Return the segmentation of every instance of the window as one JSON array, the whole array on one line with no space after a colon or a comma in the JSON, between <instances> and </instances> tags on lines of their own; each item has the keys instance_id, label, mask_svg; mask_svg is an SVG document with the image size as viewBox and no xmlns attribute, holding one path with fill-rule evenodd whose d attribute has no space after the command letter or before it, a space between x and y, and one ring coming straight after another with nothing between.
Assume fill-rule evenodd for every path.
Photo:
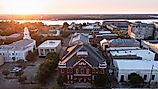
<instances>
[{"instance_id":1,"label":"window","mask_svg":"<svg viewBox=\"0 0 158 89\"><path fill-rule=\"evenodd\" d=\"M156 79L155 78L155 75L152 75L152 80Z\"/></svg>"},{"instance_id":2,"label":"window","mask_svg":"<svg viewBox=\"0 0 158 89\"><path fill-rule=\"evenodd\" d=\"M144 80L148 79L147 78L147 75L144 75Z\"/></svg>"},{"instance_id":3,"label":"window","mask_svg":"<svg viewBox=\"0 0 158 89\"><path fill-rule=\"evenodd\" d=\"M125 81L124 80L124 75L121 75L120 83L121 82Z\"/></svg>"},{"instance_id":4,"label":"window","mask_svg":"<svg viewBox=\"0 0 158 89\"><path fill-rule=\"evenodd\" d=\"M54 49L51 49L51 52L54 52Z\"/></svg>"},{"instance_id":5,"label":"window","mask_svg":"<svg viewBox=\"0 0 158 89\"><path fill-rule=\"evenodd\" d=\"M79 72L79 69L77 67L76 69L76 74L80 73Z\"/></svg>"},{"instance_id":6,"label":"window","mask_svg":"<svg viewBox=\"0 0 158 89\"><path fill-rule=\"evenodd\" d=\"M84 74L84 68L81 68L81 74Z\"/></svg>"},{"instance_id":7,"label":"window","mask_svg":"<svg viewBox=\"0 0 158 89\"><path fill-rule=\"evenodd\" d=\"M64 69L61 69L61 73L64 73Z\"/></svg>"},{"instance_id":8,"label":"window","mask_svg":"<svg viewBox=\"0 0 158 89\"><path fill-rule=\"evenodd\" d=\"M70 76L68 74L67 77L68 81L70 78Z\"/></svg>"},{"instance_id":9,"label":"window","mask_svg":"<svg viewBox=\"0 0 158 89\"><path fill-rule=\"evenodd\" d=\"M73 76L71 74L71 79L73 79Z\"/></svg>"},{"instance_id":10,"label":"window","mask_svg":"<svg viewBox=\"0 0 158 89\"><path fill-rule=\"evenodd\" d=\"M89 74L89 69L86 69L86 74Z\"/></svg>"}]
</instances>

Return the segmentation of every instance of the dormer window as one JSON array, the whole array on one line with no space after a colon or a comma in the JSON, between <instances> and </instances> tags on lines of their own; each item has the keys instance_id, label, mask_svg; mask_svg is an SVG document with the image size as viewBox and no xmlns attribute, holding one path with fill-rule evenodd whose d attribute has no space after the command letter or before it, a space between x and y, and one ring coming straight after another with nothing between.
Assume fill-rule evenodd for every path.
<instances>
[{"instance_id":1,"label":"dormer window","mask_svg":"<svg viewBox=\"0 0 158 89\"><path fill-rule=\"evenodd\" d=\"M78 53L77 51L77 56L80 57L88 57L88 52L86 51L79 51Z\"/></svg>"}]
</instances>

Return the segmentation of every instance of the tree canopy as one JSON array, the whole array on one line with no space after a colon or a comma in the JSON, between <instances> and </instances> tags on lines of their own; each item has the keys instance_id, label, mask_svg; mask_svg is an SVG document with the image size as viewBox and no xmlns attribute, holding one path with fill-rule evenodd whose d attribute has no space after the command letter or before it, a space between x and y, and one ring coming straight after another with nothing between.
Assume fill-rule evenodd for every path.
<instances>
[{"instance_id":1,"label":"tree canopy","mask_svg":"<svg viewBox=\"0 0 158 89\"><path fill-rule=\"evenodd\" d=\"M140 86L143 82L144 84L144 81L142 77L138 74L134 73L132 73L128 76L129 82L129 84L134 87Z\"/></svg>"}]
</instances>

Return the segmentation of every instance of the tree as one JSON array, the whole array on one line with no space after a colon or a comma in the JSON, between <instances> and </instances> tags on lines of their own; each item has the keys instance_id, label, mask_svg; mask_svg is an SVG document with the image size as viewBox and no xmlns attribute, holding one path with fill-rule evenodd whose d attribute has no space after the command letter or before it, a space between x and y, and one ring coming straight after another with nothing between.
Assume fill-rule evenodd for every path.
<instances>
[{"instance_id":1,"label":"tree","mask_svg":"<svg viewBox=\"0 0 158 89\"><path fill-rule=\"evenodd\" d=\"M83 26L86 26L88 24L84 23L83 22Z\"/></svg>"},{"instance_id":2,"label":"tree","mask_svg":"<svg viewBox=\"0 0 158 89\"><path fill-rule=\"evenodd\" d=\"M26 55L26 60L29 61L35 61L36 59L36 53L35 53L31 51L29 51L27 57Z\"/></svg>"},{"instance_id":3,"label":"tree","mask_svg":"<svg viewBox=\"0 0 158 89\"><path fill-rule=\"evenodd\" d=\"M8 70L5 70L1 73L7 77L10 73Z\"/></svg>"},{"instance_id":4,"label":"tree","mask_svg":"<svg viewBox=\"0 0 158 89\"><path fill-rule=\"evenodd\" d=\"M64 22L63 25L63 29L66 30L68 29L69 24L66 22Z\"/></svg>"},{"instance_id":5,"label":"tree","mask_svg":"<svg viewBox=\"0 0 158 89\"><path fill-rule=\"evenodd\" d=\"M48 80L51 75L52 72L54 72L52 71L56 69L58 63L59 57L60 56L56 53L49 53L46 58L45 61L41 64L40 65L37 75L37 79L40 84L45 84Z\"/></svg>"},{"instance_id":6,"label":"tree","mask_svg":"<svg viewBox=\"0 0 158 89\"><path fill-rule=\"evenodd\" d=\"M99 87L103 87L107 82L108 84L108 79L106 75L98 75L94 81L95 85Z\"/></svg>"},{"instance_id":7,"label":"tree","mask_svg":"<svg viewBox=\"0 0 158 89\"><path fill-rule=\"evenodd\" d=\"M62 75L60 75L59 77L58 75L57 81L58 85L63 86L65 82L66 84L67 80L67 77Z\"/></svg>"},{"instance_id":8,"label":"tree","mask_svg":"<svg viewBox=\"0 0 158 89\"><path fill-rule=\"evenodd\" d=\"M27 81L27 77L26 76L22 76L18 78L18 80L20 83L24 83L25 81L26 79Z\"/></svg>"},{"instance_id":9,"label":"tree","mask_svg":"<svg viewBox=\"0 0 158 89\"><path fill-rule=\"evenodd\" d=\"M138 74L134 73L131 73L128 77L129 81L128 82L131 86L136 87L140 86L143 82L144 84L144 81L142 77Z\"/></svg>"},{"instance_id":10,"label":"tree","mask_svg":"<svg viewBox=\"0 0 158 89\"><path fill-rule=\"evenodd\" d=\"M21 77L22 76L24 72L22 71L18 71L20 72L15 72L15 76Z\"/></svg>"},{"instance_id":11,"label":"tree","mask_svg":"<svg viewBox=\"0 0 158 89\"><path fill-rule=\"evenodd\" d=\"M68 31L62 31L62 35L60 35L64 38L68 38L66 37L70 36L71 33Z\"/></svg>"}]
</instances>

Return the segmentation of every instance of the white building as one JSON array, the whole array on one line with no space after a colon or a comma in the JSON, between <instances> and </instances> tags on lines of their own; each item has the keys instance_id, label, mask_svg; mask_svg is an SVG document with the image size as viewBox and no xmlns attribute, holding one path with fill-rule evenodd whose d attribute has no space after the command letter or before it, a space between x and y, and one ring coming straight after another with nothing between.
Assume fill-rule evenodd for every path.
<instances>
[{"instance_id":1,"label":"white building","mask_svg":"<svg viewBox=\"0 0 158 89\"><path fill-rule=\"evenodd\" d=\"M8 45L1 45L0 48L0 56L1 54L4 58L6 63L7 62L11 62L21 60L26 60L26 57L28 53L28 51L33 51L34 48L36 48L36 41L32 39L31 40L30 34L28 28L25 27L24 31L23 35L24 34L23 40L20 40L12 43Z\"/></svg>"},{"instance_id":2,"label":"white building","mask_svg":"<svg viewBox=\"0 0 158 89\"><path fill-rule=\"evenodd\" d=\"M132 23L134 24L130 24L128 27L128 34L131 38L138 39L143 39L151 37L153 37L154 33L153 35L154 31L154 25L153 24L141 23Z\"/></svg>"},{"instance_id":3,"label":"white building","mask_svg":"<svg viewBox=\"0 0 158 89\"><path fill-rule=\"evenodd\" d=\"M89 41L88 36L84 35L86 34L78 33L74 33L71 37L70 41L69 42L69 46L72 46L78 44L84 44L82 43L86 44L89 44Z\"/></svg>"},{"instance_id":4,"label":"white building","mask_svg":"<svg viewBox=\"0 0 158 89\"><path fill-rule=\"evenodd\" d=\"M104 39L100 41L100 45L103 51L104 50L105 52L106 48L108 48L108 41L105 39Z\"/></svg>"},{"instance_id":5,"label":"white building","mask_svg":"<svg viewBox=\"0 0 158 89\"><path fill-rule=\"evenodd\" d=\"M132 61L134 60L114 60L114 65L115 69L114 70L114 74L117 79L118 82L127 81L128 83L128 75L130 75L132 73L136 73L140 75L144 80L145 82L149 82L151 79L151 82L158 82L158 62L156 61L150 61L136 60Z\"/></svg>"},{"instance_id":6,"label":"white building","mask_svg":"<svg viewBox=\"0 0 158 89\"><path fill-rule=\"evenodd\" d=\"M87 30L100 30L101 29L101 25L100 27L99 23L95 22L97 23L87 23L87 25L86 26L82 26L82 29Z\"/></svg>"},{"instance_id":7,"label":"white building","mask_svg":"<svg viewBox=\"0 0 158 89\"><path fill-rule=\"evenodd\" d=\"M128 50L120 50L114 51L110 51L110 53L112 57L113 58L117 57L117 58L121 57L122 58L124 56L128 56L126 57L132 56L141 57L143 61L144 60L149 61L154 61L155 57L155 53L154 53L151 51L147 49L136 49L130 50L132 49Z\"/></svg>"},{"instance_id":8,"label":"white building","mask_svg":"<svg viewBox=\"0 0 158 89\"><path fill-rule=\"evenodd\" d=\"M39 44L38 50L39 56L45 56L49 53L51 52L55 52L59 53L61 48L61 40L48 40L46 41L40 45Z\"/></svg>"}]
</instances>

